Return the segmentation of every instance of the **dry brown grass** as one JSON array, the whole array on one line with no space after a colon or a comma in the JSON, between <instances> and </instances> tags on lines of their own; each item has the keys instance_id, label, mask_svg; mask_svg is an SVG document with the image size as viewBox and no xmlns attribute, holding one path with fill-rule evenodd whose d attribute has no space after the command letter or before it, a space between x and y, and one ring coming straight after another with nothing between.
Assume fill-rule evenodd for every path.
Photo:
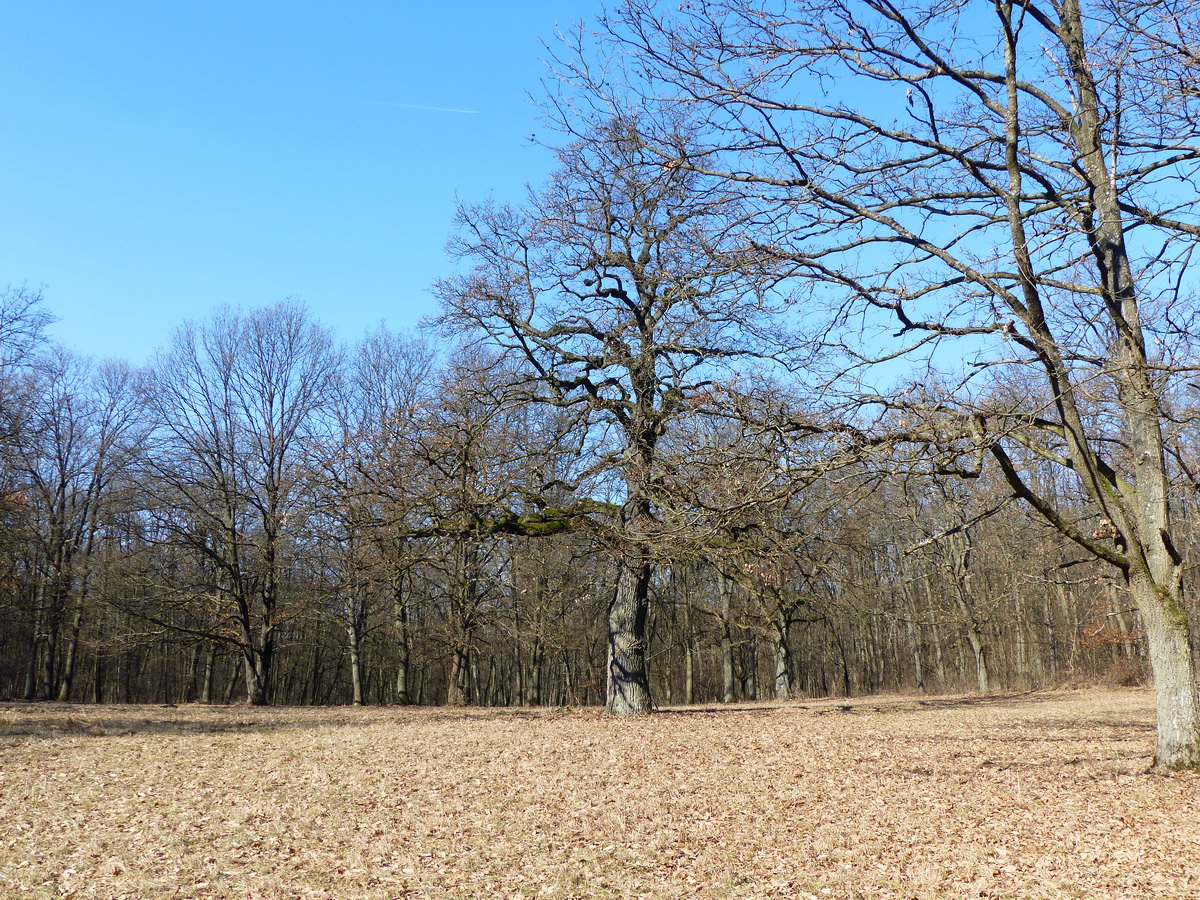
<instances>
[{"instance_id":1,"label":"dry brown grass","mask_svg":"<svg viewBox=\"0 0 1200 900\"><path fill-rule=\"evenodd\" d=\"M667 711L640 721L617 720L586 712L111 707L0 704L0 896L44 898L551 898L967 897L1194 898L1200 895L1200 775L1145 775L1153 744L1151 695L1141 689L923 701L900 697Z\"/></svg>"}]
</instances>

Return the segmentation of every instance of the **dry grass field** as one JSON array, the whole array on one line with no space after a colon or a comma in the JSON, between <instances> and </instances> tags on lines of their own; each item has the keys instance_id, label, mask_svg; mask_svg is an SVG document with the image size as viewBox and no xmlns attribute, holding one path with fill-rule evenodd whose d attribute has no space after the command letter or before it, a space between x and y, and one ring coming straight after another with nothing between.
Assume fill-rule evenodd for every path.
<instances>
[{"instance_id":1,"label":"dry grass field","mask_svg":"<svg viewBox=\"0 0 1200 900\"><path fill-rule=\"evenodd\" d=\"M1143 690L1098 690L987 698L870 698L666 711L639 721L615 720L587 710L293 709L0 704L0 896L40 898L530 898L1173 898L1200 898L1200 775L1145 775L1153 740L1151 695Z\"/></svg>"}]
</instances>

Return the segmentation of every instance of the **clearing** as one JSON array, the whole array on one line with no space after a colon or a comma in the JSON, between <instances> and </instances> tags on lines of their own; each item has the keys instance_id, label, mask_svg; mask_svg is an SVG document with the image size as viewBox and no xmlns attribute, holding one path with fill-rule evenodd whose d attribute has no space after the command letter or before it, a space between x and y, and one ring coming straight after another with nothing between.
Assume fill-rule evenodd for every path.
<instances>
[{"instance_id":1,"label":"clearing","mask_svg":"<svg viewBox=\"0 0 1200 900\"><path fill-rule=\"evenodd\" d=\"M1153 748L1153 698L1145 689L1047 692L980 698L875 697L667 710L642 720L609 719L592 710L499 710L189 707L0 704L0 896L41 898L502 898L963 898L1195 898L1200 895L1200 775L1145 775Z\"/></svg>"}]
</instances>

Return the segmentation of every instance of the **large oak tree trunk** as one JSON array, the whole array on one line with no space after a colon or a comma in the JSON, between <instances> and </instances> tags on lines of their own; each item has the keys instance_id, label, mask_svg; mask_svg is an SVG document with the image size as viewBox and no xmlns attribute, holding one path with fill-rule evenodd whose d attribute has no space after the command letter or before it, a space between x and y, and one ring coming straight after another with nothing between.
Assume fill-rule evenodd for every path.
<instances>
[{"instance_id":1,"label":"large oak tree trunk","mask_svg":"<svg viewBox=\"0 0 1200 900\"><path fill-rule=\"evenodd\" d=\"M638 554L622 561L618 575L617 584L608 614L609 637L608 658L607 711L613 714L643 714L651 711L651 699L647 668L646 635L649 589L652 567L644 554Z\"/></svg>"},{"instance_id":2,"label":"large oak tree trunk","mask_svg":"<svg viewBox=\"0 0 1200 900\"><path fill-rule=\"evenodd\" d=\"M775 635L774 660L775 664L774 681L774 692L776 700L790 700L792 695L791 669L790 623L786 614L781 612L776 616L775 627Z\"/></svg>"},{"instance_id":3,"label":"large oak tree trunk","mask_svg":"<svg viewBox=\"0 0 1200 900\"><path fill-rule=\"evenodd\" d=\"M1154 678L1157 714L1157 743L1154 766L1167 769L1200 768L1200 698L1197 693L1197 675L1188 619L1178 596L1163 590L1147 578L1133 577L1131 587L1145 626L1149 656Z\"/></svg>"}]
</instances>

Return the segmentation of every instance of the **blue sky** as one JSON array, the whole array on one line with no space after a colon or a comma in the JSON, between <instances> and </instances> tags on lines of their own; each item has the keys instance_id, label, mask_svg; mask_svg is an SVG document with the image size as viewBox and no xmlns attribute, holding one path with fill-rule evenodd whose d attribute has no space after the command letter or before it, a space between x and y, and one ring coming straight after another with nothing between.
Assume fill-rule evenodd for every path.
<instances>
[{"instance_id":1,"label":"blue sky","mask_svg":"<svg viewBox=\"0 0 1200 900\"><path fill-rule=\"evenodd\" d=\"M496 2L188 2L180 0L33 3L0 1L0 122L0 284L39 286L58 321L51 336L90 355L142 362L185 318L203 318L218 304L256 306L295 296L348 341L385 320L394 328L410 327L435 308L427 287L450 269L443 250L456 199L522 199L526 182L540 183L552 166L550 153L529 140L544 129L529 98L546 74L544 43L553 43L556 29L596 15L600 0Z\"/></svg>"}]
</instances>

